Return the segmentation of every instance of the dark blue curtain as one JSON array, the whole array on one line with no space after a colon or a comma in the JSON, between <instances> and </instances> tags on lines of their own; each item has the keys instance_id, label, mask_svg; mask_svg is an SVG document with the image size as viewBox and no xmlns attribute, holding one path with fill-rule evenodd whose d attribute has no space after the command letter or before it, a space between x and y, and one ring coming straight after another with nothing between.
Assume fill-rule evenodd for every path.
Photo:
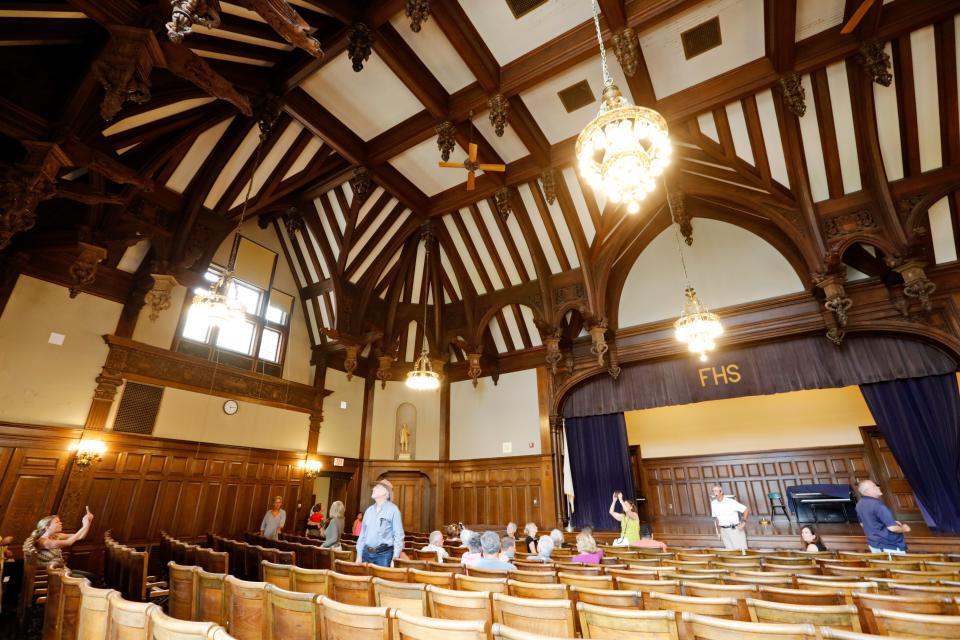
<instances>
[{"instance_id":1,"label":"dark blue curtain","mask_svg":"<svg viewBox=\"0 0 960 640\"><path fill-rule=\"evenodd\" d=\"M948 374L887 381L861 385L861 389L872 415L923 509L930 519L929 524L944 532L960 532L960 394L955 374Z\"/></svg>"},{"instance_id":2,"label":"dark blue curtain","mask_svg":"<svg viewBox=\"0 0 960 640\"><path fill-rule=\"evenodd\" d=\"M600 530L619 530L620 526L608 513L613 491L622 491L625 499L635 499L629 456L629 450L623 413L610 414L566 419L565 426L575 497L575 510L572 516L573 527L591 526Z\"/></svg>"}]
</instances>

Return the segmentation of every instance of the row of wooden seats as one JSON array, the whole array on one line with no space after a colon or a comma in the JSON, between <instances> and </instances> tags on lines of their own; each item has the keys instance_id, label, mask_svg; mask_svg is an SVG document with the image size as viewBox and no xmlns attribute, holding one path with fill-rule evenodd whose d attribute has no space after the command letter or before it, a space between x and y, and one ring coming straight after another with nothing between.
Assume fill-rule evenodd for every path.
<instances>
[{"instance_id":1,"label":"row of wooden seats","mask_svg":"<svg viewBox=\"0 0 960 640\"><path fill-rule=\"evenodd\" d=\"M247 535L247 543L263 547L293 552L297 560L298 565L306 568L323 569L332 569L334 560L338 559L348 561L354 557L354 551L348 548L343 549L323 548L314 540L310 543L293 542L285 540L274 540L256 535ZM229 542L236 542L224 537L212 535L209 535L215 548L220 547L225 548Z\"/></svg>"},{"instance_id":2,"label":"row of wooden seats","mask_svg":"<svg viewBox=\"0 0 960 640\"><path fill-rule=\"evenodd\" d=\"M116 542L108 531L104 536L105 549L104 562L104 581L106 585L115 589L125 598L138 602L143 602L168 596L167 583L152 576L148 575L149 551L139 551L134 548Z\"/></svg>"},{"instance_id":3,"label":"row of wooden seats","mask_svg":"<svg viewBox=\"0 0 960 640\"><path fill-rule=\"evenodd\" d=\"M210 572L225 573L229 570L229 554L225 551L217 551L211 548L196 544L192 544L181 541L161 530L161 539L157 549L165 570L168 562L172 561L182 565L197 565Z\"/></svg>"},{"instance_id":4,"label":"row of wooden seats","mask_svg":"<svg viewBox=\"0 0 960 640\"><path fill-rule=\"evenodd\" d=\"M260 568L263 561L275 563L293 565L297 560L297 552L264 547L226 538L222 538L219 542L220 548L227 553L229 560L228 570L230 574L242 579L256 581L262 579Z\"/></svg>"},{"instance_id":5,"label":"row of wooden seats","mask_svg":"<svg viewBox=\"0 0 960 640\"><path fill-rule=\"evenodd\" d=\"M403 550L409 558L420 560L436 560L436 552L421 550L430 543L428 536L411 538L408 534L405 538ZM322 540L291 534L281 534L281 541L311 545L316 546L322 544ZM469 550L464 547L448 545L443 545L450 558L459 558ZM344 537L341 541L341 549L353 551L356 555L355 540L348 540ZM247 533L245 539L250 542L262 536L252 533ZM264 544L262 541L257 543Z\"/></svg>"}]
</instances>

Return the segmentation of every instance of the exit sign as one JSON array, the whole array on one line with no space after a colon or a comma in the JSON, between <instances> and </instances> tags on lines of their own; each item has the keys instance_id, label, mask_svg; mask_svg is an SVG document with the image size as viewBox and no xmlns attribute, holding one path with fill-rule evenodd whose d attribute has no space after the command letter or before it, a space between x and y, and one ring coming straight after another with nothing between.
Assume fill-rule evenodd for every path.
<instances>
[{"instance_id":1,"label":"exit sign","mask_svg":"<svg viewBox=\"0 0 960 640\"><path fill-rule=\"evenodd\" d=\"M340 458L338 457L333 459L333 466L336 467L343 467L344 465L344 458Z\"/></svg>"}]
</instances>

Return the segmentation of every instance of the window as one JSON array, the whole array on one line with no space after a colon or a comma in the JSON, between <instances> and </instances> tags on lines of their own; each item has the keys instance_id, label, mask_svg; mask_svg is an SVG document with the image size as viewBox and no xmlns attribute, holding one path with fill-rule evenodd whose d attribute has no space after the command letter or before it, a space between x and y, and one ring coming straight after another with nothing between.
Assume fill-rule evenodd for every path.
<instances>
[{"instance_id":1,"label":"window","mask_svg":"<svg viewBox=\"0 0 960 640\"><path fill-rule=\"evenodd\" d=\"M281 375L294 297L272 287L275 269L275 254L251 241L241 237L233 251L237 263L229 295L238 301L244 316L244 321L222 329L210 325L191 303L183 317L177 351L194 355L205 355L209 358L277 376ZM207 283L216 283L225 272L225 267L212 264L203 277ZM209 293L209 285L194 288L190 295ZM246 256L246 269L242 268L241 261Z\"/></svg>"}]
</instances>

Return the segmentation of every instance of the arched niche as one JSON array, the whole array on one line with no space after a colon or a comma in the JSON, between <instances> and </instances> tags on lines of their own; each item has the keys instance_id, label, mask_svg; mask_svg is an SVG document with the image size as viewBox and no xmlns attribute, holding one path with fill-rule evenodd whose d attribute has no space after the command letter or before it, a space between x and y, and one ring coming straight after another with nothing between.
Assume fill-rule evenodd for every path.
<instances>
[{"instance_id":1,"label":"arched niche","mask_svg":"<svg viewBox=\"0 0 960 640\"><path fill-rule=\"evenodd\" d=\"M408 402L402 402L397 407L395 416L394 433L394 458L399 459L415 459L415 450L418 414L416 406Z\"/></svg>"},{"instance_id":2,"label":"arched niche","mask_svg":"<svg viewBox=\"0 0 960 640\"><path fill-rule=\"evenodd\" d=\"M694 218L694 245L688 246L681 241L690 281L705 304L712 310L803 291L805 287L790 263L774 246L755 234L733 224L706 218ZM617 326L622 328L677 317L683 307L685 281L678 251L678 243L675 228L671 225L654 238L638 257L627 275L619 301Z\"/></svg>"}]
</instances>

